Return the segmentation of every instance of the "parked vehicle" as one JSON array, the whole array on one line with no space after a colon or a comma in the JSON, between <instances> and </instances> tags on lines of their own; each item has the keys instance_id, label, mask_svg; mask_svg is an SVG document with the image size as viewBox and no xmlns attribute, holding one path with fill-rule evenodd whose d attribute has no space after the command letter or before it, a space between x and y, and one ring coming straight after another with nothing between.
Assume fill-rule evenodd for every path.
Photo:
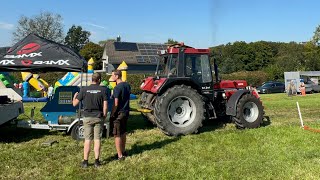
<instances>
[{"instance_id":1,"label":"parked vehicle","mask_svg":"<svg viewBox=\"0 0 320 180\"><path fill-rule=\"evenodd\" d=\"M268 81L268 82L263 83L262 86L258 87L257 89L258 93L262 93L266 94L273 93L281 93L285 92L285 84L281 82Z\"/></svg>"}]
</instances>

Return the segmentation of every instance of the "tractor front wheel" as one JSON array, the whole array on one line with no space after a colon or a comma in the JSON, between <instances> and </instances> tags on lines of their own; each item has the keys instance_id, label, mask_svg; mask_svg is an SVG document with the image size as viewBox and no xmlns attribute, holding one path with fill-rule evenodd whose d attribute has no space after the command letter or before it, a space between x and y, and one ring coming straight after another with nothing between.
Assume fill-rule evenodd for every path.
<instances>
[{"instance_id":1,"label":"tractor front wheel","mask_svg":"<svg viewBox=\"0 0 320 180\"><path fill-rule=\"evenodd\" d=\"M174 136L191 134L196 133L201 126L204 119L205 110L204 103L201 96L197 92L189 86L182 85L180 86L175 86L167 90L162 96L158 97L154 111L155 111L156 124L165 134Z\"/></svg>"},{"instance_id":2,"label":"tractor front wheel","mask_svg":"<svg viewBox=\"0 0 320 180\"><path fill-rule=\"evenodd\" d=\"M233 119L235 123L237 128L241 129L248 128L259 128L263 120L264 111L263 108L261 101L253 95L251 94L244 94L240 99L237 105L237 111L236 115Z\"/></svg>"}]
</instances>

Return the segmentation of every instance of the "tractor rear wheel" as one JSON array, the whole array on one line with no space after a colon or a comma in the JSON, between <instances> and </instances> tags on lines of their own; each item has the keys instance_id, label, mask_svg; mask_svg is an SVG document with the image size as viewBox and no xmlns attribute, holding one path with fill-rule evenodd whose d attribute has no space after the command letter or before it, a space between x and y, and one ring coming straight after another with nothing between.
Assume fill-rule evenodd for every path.
<instances>
[{"instance_id":1,"label":"tractor rear wheel","mask_svg":"<svg viewBox=\"0 0 320 180\"><path fill-rule=\"evenodd\" d=\"M153 114L151 113L141 113L141 114L143 118L147 124L147 125L151 124L149 125L153 124L151 125L156 125L155 118Z\"/></svg>"},{"instance_id":2,"label":"tractor rear wheel","mask_svg":"<svg viewBox=\"0 0 320 180\"><path fill-rule=\"evenodd\" d=\"M248 128L259 128L263 120L264 111L263 108L261 101L253 95L251 94L244 94L240 99L237 105L237 111L236 115L233 119L235 123L237 128L241 129Z\"/></svg>"},{"instance_id":3,"label":"tractor rear wheel","mask_svg":"<svg viewBox=\"0 0 320 180\"><path fill-rule=\"evenodd\" d=\"M202 125L202 121L206 118L204 117L205 111L204 103L201 96L197 92L197 91L188 86L182 85L180 86L175 86L167 90L162 96L158 97L154 108L156 121L157 126L166 134L175 136L196 133Z\"/></svg>"}]
</instances>

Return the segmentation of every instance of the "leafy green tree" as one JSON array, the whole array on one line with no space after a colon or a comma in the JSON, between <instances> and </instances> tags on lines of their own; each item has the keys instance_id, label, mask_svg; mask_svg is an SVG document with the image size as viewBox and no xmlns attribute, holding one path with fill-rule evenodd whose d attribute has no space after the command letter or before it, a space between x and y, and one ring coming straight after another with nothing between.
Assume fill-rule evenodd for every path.
<instances>
[{"instance_id":1,"label":"leafy green tree","mask_svg":"<svg viewBox=\"0 0 320 180\"><path fill-rule=\"evenodd\" d=\"M320 43L320 25L317 26L311 41L314 45L319 45Z\"/></svg>"},{"instance_id":2,"label":"leafy green tree","mask_svg":"<svg viewBox=\"0 0 320 180\"><path fill-rule=\"evenodd\" d=\"M79 52L83 47L83 46L89 42L89 37L91 34L90 32L83 30L81 26L79 26L71 25L73 26L69 29L65 38L65 44L69 46L75 50L77 52Z\"/></svg>"},{"instance_id":3,"label":"leafy green tree","mask_svg":"<svg viewBox=\"0 0 320 180\"><path fill-rule=\"evenodd\" d=\"M40 14L31 18L25 16L21 16L16 27L16 29L13 33L13 41L16 42L20 41L22 39L26 36L31 33L35 33L45 38L56 42L63 43L64 38L63 31L63 26L62 21L63 19L61 15L48 12L41 12Z\"/></svg>"},{"instance_id":4,"label":"leafy green tree","mask_svg":"<svg viewBox=\"0 0 320 180\"><path fill-rule=\"evenodd\" d=\"M80 51L80 55L82 55L87 61L91 58L93 58L95 62L94 65L94 69L98 70L101 69L102 69L102 63L101 59L103 54L103 50L105 50L101 46L92 42L90 42L85 45L84 46Z\"/></svg>"},{"instance_id":5,"label":"leafy green tree","mask_svg":"<svg viewBox=\"0 0 320 180\"><path fill-rule=\"evenodd\" d=\"M279 51L276 58L276 63L280 65L280 67L284 67L284 70L287 71L304 71L306 70L305 65L306 65L306 61L304 58L303 54L304 46L300 44L293 42L289 42L291 43L286 43L282 44L279 48Z\"/></svg>"},{"instance_id":6,"label":"leafy green tree","mask_svg":"<svg viewBox=\"0 0 320 180\"><path fill-rule=\"evenodd\" d=\"M174 40L171 38L169 38L167 42L164 44L175 44L180 43L178 41Z\"/></svg>"},{"instance_id":7,"label":"leafy green tree","mask_svg":"<svg viewBox=\"0 0 320 180\"><path fill-rule=\"evenodd\" d=\"M304 58L306 62L306 70L309 71L319 71L320 69L320 51L319 47L315 45L311 42L307 42L304 46Z\"/></svg>"},{"instance_id":8,"label":"leafy green tree","mask_svg":"<svg viewBox=\"0 0 320 180\"><path fill-rule=\"evenodd\" d=\"M268 76L268 80L283 81L284 77L284 67L281 66L277 64L272 64L268 66L264 69L264 72L266 72Z\"/></svg>"},{"instance_id":9,"label":"leafy green tree","mask_svg":"<svg viewBox=\"0 0 320 180\"><path fill-rule=\"evenodd\" d=\"M268 66L271 61L271 60L274 55L272 50L268 43L263 41L258 41L260 42L251 43L249 44L250 48L249 54L250 53L252 53L251 62L249 62L246 66L248 67L247 70L260 70Z\"/></svg>"}]
</instances>

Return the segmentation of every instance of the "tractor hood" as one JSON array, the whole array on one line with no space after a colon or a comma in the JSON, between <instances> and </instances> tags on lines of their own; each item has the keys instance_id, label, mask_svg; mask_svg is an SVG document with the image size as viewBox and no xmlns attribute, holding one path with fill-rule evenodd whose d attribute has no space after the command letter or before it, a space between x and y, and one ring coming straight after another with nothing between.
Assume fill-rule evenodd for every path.
<instances>
[{"instance_id":1,"label":"tractor hood","mask_svg":"<svg viewBox=\"0 0 320 180\"><path fill-rule=\"evenodd\" d=\"M241 88L246 88L247 86L247 82L244 80L223 80L218 83L217 82L214 86L214 89L223 89L238 88L236 89Z\"/></svg>"}]
</instances>

